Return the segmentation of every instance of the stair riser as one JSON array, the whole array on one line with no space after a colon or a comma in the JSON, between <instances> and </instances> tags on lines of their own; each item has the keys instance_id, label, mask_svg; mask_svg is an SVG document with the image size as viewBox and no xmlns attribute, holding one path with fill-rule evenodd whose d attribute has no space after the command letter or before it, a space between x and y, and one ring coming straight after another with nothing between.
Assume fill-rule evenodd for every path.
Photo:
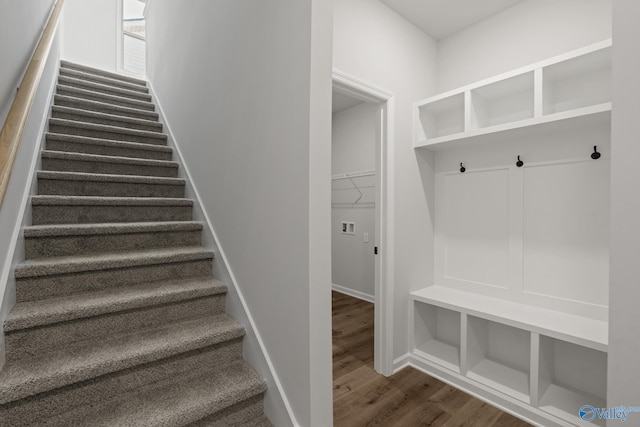
<instances>
[{"instance_id":1,"label":"stair riser","mask_svg":"<svg viewBox=\"0 0 640 427\"><path fill-rule=\"evenodd\" d=\"M26 258L31 259L62 256L85 255L110 252L115 253L137 250L142 250L201 245L201 230L192 231L166 232L154 232L98 235L25 238Z\"/></svg>"},{"instance_id":2,"label":"stair riser","mask_svg":"<svg viewBox=\"0 0 640 427\"><path fill-rule=\"evenodd\" d=\"M171 377L179 378L184 375L200 371L205 375L212 371L225 370L227 364L240 360L242 348L241 340L236 339L228 342L187 353L111 374L104 375L95 379L37 395L29 399L25 399L9 405L0 405L0 417L6 425L17 426L43 423L58 415L62 418L55 418L54 425L74 425L73 420L81 418L84 411L90 416L92 410L108 399L117 397L158 381ZM61 414L66 414L72 418L65 420Z\"/></svg>"},{"instance_id":3,"label":"stair riser","mask_svg":"<svg viewBox=\"0 0 640 427\"><path fill-rule=\"evenodd\" d=\"M86 73L78 74L73 70L62 68L59 73L60 76L67 77L94 83L107 85L123 89L135 91L146 94L150 93L147 87L125 82L120 80L112 79L92 74Z\"/></svg>"},{"instance_id":4,"label":"stair riser","mask_svg":"<svg viewBox=\"0 0 640 427\"><path fill-rule=\"evenodd\" d=\"M36 300L75 294L81 292L98 291L121 286L130 286L157 281L162 281L195 278L212 277L212 259L174 263L168 263L110 270L104 270L25 278L16 279L16 292L17 302Z\"/></svg>"},{"instance_id":5,"label":"stair riser","mask_svg":"<svg viewBox=\"0 0 640 427\"><path fill-rule=\"evenodd\" d=\"M237 426L254 425L250 423L263 415L263 394L259 395L229 407L217 413L200 420L194 423L189 424L189 427L220 427Z\"/></svg>"},{"instance_id":6,"label":"stair riser","mask_svg":"<svg viewBox=\"0 0 640 427\"><path fill-rule=\"evenodd\" d=\"M176 178L178 175L178 169L174 167L170 167L117 163L112 163L51 158L43 157L41 165L42 170L47 171L78 172L105 174L165 177Z\"/></svg>"},{"instance_id":7,"label":"stair riser","mask_svg":"<svg viewBox=\"0 0 640 427\"><path fill-rule=\"evenodd\" d=\"M67 69L82 71L81 72L98 76L102 76L113 79L135 84L142 86L146 86L146 82L144 80L131 77L106 71L72 63L67 61L62 61L60 69L62 70Z\"/></svg>"},{"instance_id":8,"label":"stair riser","mask_svg":"<svg viewBox=\"0 0 640 427\"><path fill-rule=\"evenodd\" d=\"M7 362L17 361L31 354L40 354L45 352L62 348L71 344L144 328L160 327L177 321L223 313L225 308L225 298L223 294L214 296L132 310L45 326L27 329L9 333L5 336L7 352Z\"/></svg>"},{"instance_id":9,"label":"stair riser","mask_svg":"<svg viewBox=\"0 0 640 427\"><path fill-rule=\"evenodd\" d=\"M110 118L102 117L94 117L63 111L53 110L51 116L53 118L77 121L79 122L96 124L120 127L130 129L162 133L162 125L158 123L150 123L146 124L136 123Z\"/></svg>"},{"instance_id":10,"label":"stair riser","mask_svg":"<svg viewBox=\"0 0 640 427\"><path fill-rule=\"evenodd\" d=\"M171 161L173 156L171 152L150 151L145 150L125 148L85 143L53 140L46 140L46 150L57 151L70 152L99 155L121 157L138 158L154 160L160 160Z\"/></svg>"},{"instance_id":11,"label":"stair riser","mask_svg":"<svg viewBox=\"0 0 640 427\"><path fill-rule=\"evenodd\" d=\"M79 127L67 126L50 123L49 126L49 131L52 133L80 136L102 139L140 143L156 145L167 145L167 141L166 137L160 136L151 136L137 135L125 133L118 133L100 130L87 129Z\"/></svg>"},{"instance_id":12,"label":"stair riser","mask_svg":"<svg viewBox=\"0 0 640 427\"><path fill-rule=\"evenodd\" d=\"M78 206L56 205L32 205L32 225L63 224L77 224L131 222L178 221L192 221L192 206Z\"/></svg>"},{"instance_id":13,"label":"stair riser","mask_svg":"<svg viewBox=\"0 0 640 427\"><path fill-rule=\"evenodd\" d=\"M113 105L150 111L155 111L155 105L126 98L119 97L116 99L104 94L94 92L82 93L71 90L74 88L58 87L56 91L57 94L79 98Z\"/></svg>"},{"instance_id":14,"label":"stair riser","mask_svg":"<svg viewBox=\"0 0 640 427\"><path fill-rule=\"evenodd\" d=\"M146 102L151 102L151 96L147 94L134 91L130 91L113 86L108 86L96 84L92 82L84 80L70 79L63 76L58 79L58 84L64 85L90 91L101 93L108 95L115 96Z\"/></svg>"},{"instance_id":15,"label":"stair riser","mask_svg":"<svg viewBox=\"0 0 640 427\"><path fill-rule=\"evenodd\" d=\"M71 99L56 95L54 98L54 105L80 109L97 112L122 116L132 118L151 120L158 120L158 114L147 110L129 109L124 110L119 108L113 104L101 102L98 104L85 99L79 99L75 98Z\"/></svg>"},{"instance_id":16,"label":"stair riser","mask_svg":"<svg viewBox=\"0 0 640 427\"><path fill-rule=\"evenodd\" d=\"M152 197L183 198L185 194L185 187L177 185L160 185L137 183L90 182L86 181L78 181L47 179L38 179L38 191L40 195L88 196L117 197Z\"/></svg>"}]
</instances>

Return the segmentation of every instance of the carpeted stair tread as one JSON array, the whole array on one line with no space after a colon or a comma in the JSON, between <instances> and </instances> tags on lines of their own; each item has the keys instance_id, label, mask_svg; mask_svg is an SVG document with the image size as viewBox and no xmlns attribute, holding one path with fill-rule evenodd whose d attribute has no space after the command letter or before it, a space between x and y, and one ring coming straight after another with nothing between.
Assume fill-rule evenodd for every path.
<instances>
[{"instance_id":1,"label":"carpeted stair tread","mask_svg":"<svg viewBox=\"0 0 640 427\"><path fill-rule=\"evenodd\" d=\"M169 160L162 160L143 158L128 157L81 153L69 151L58 151L42 150L41 155L41 169L48 171L92 173L103 174L126 175L178 178L179 172L179 163Z\"/></svg>"},{"instance_id":2,"label":"carpeted stair tread","mask_svg":"<svg viewBox=\"0 0 640 427\"><path fill-rule=\"evenodd\" d=\"M273 425L266 416L262 415L250 422L245 424L243 427L273 427Z\"/></svg>"},{"instance_id":3,"label":"carpeted stair tread","mask_svg":"<svg viewBox=\"0 0 640 427\"><path fill-rule=\"evenodd\" d=\"M114 156L107 156L91 154L42 150L42 158L79 161L86 162L108 163L119 164L124 164L142 166L153 166L179 169L179 163L172 161L157 160Z\"/></svg>"},{"instance_id":4,"label":"carpeted stair tread","mask_svg":"<svg viewBox=\"0 0 640 427\"><path fill-rule=\"evenodd\" d=\"M67 86L77 87L97 92L105 93L113 95L149 102L153 101L151 95L137 91L125 89L115 86L103 84L86 80L79 79L61 75L58 78L58 83Z\"/></svg>"},{"instance_id":5,"label":"carpeted stair tread","mask_svg":"<svg viewBox=\"0 0 640 427\"><path fill-rule=\"evenodd\" d=\"M70 86L58 84L56 87L56 94L86 99L103 103L107 103L126 107L151 111L155 111L155 106L153 103L139 100L135 100L130 98L122 97Z\"/></svg>"},{"instance_id":6,"label":"carpeted stair tread","mask_svg":"<svg viewBox=\"0 0 640 427\"><path fill-rule=\"evenodd\" d=\"M38 193L43 195L105 197L166 197L177 198L184 197L186 188L185 184L178 181L161 181L162 177L158 180L135 180L129 177L156 178L155 173L148 173L144 175L130 175L130 171L140 173L140 170L133 171L121 170L110 171L106 170L98 170L101 174L89 172L63 172L64 174L81 173L87 173L87 179L71 179L67 176L60 176L50 175L38 177ZM104 177L114 177L114 179L100 179ZM159 174L163 176L171 176L174 174ZM91 170L86 167L77 170ZM50 169L56 169L50 165L46 165Z\"/></svg>"},{"instance_id":7,"label":"carpeted stair tread","mask_svg":"<svg viewBox=\"0 0 640 427\"><path fill-rule=\"evenodd\" d=\"M136 366L241 337L244 335L244 329L236 322L223 314L179 322L154 329L115 335L82 343L76 347L72 345L62 349L33 357L26 357L8 365L0 372L0 405L26 397Z\"/></svg>"},{"instance_id":8,"label":"carpeted stair tread","mask_svg":"<svg viewBox=\"0 0 640 427\"><path fill-rule=\"evenodd\" d=\"M141 157L128 156L118 155L119 150L125 150L129 152L133 151L143 153L151 153L149 155L153 155L152 153L159 153L159 155L168 155L170 158L174 150L168 146L112 140L81 136L52 133L46 133L45 136L47 143L62 143L79 144L96 147L105 147L105 150L101 151L101 155L117 157L122 157L143 158ZM47 151L63 151L59 149ZM96 154L89 151L87 154ZM77 152L75 151L67 151L70 152Z\"/></svg>"},{"instance_id":9,"label":"carpeted stair tread","mask_svg":"<svg viewBox=\"0 0 640 427\"><path fill-rule=\"evenodd\" d=\"M76 172L44 171L38 171L37 175L38 179L62 180L67 181L83 181L124 183L139 184L173 185L178 186L185 186L185 179L178 178L131 175L103 174Z\"/></svg>"},{"instance_id":10,"label":"carpeted stair tread","mask_svg":"<svg viewBox=\"0 0 640 427\"><path fill-rule=\"evenodd\" d=\"M60 68L63 69L77 70L85 73L103 76L135 84L146 87L147 83L145 80L132 77L120 74L99 69L84 65L73 63L68 61L62 60L60 63Z\"/></svg>"},{"instance_id":11,"label":"carpeted stair tread","mask_svg":"<svg viewBox=\"0 0 640 427\"><path fill-rule=\"evenodd\" d=\"M269 420L265 417L264 412L263 395L258 395L231 406L223 410L201 419L194 423L189 424L189 427L273 427Z\"/></svg>"},{"instance_id":12,"label":"carpeted stair tread","mask_svg":"<svg viewBox=\"0 0 640 427\"><path fill-rule=\"evenodd\" d=\"M97 124L60 119L51 118L49 121L49 125L71 128L76 128L99 132L106 132L116 134L129 135L150 138L167 141L167 135L159 132L153 132L106 125Z\"/></svg>"},{"instance_id":13,"label":"carpeted stair tread","mask_svg":"<svg viewBox=\"0 0 640 427\"><path fill-rule=\"evenodd\" d=\"M177 280L158 283L153 283L131 287L122 287L96 292L91 292L56 298L34 301L22 302L15 305L4 325L5 332L9 332L29 328L128 310L180 301L225 293L227 289L225 285L212 278Z\"/></svg>"},{"instance_id":14,"label":"carpeted stair tread","mask_svg":"<svg viewBox=\"0 0 640 427\"><path fill-rule=\"evenodd\" d=\"M54 105L64 106L81 109L88 111L96 111L121 116L138 118L155 121L159 120L159 114L153 111L122 106L65 95L56 94L54 97Z\"/></svg>"},{"instance_id":15,"label":"carpeted stair tread","mask_svg":"<svg viewBox=\"0 0 640 427\"><path fill-rule=\"evenodd\" d=\"M66 206L147 206L151 207L166 206L193 206L193 200L180 198L152 198L130 197L104 197L82 196L56 196L40 195L38 196L32 196L32 205L41 206L63 205Z\"/></svg>"},{"instance_id":16,"label":"carpeted stair tread","mask_svg":"<svg viewBox=\"0 0 640 427\"><path fill-rule=\"evenodd\" d=\"M86 413L82 408L62 415L51 420L55 425L90 425L94 427L132 427L183 426L196 423L201 419L244 401L262 395L266 390L265 381L250 367L242 359L228 365L228 369L213 369L205 375L196 373L175 378L171 378L148 385L134 392L119 396L94 409L91 413ZM258 419L261 424L243 423L243 427L268 427L273 426L263 416Z\"/></svg>"},{"instance_id":17,"label":"carpeted stair tread","mask_svg":"<svg viewBox=\"0 0 640 427\"><path fill-rule=\"evenodd\" d=\"M163 128L162 124L156 121L133 118L98 112L79 109L71 107L59 106L54 105L52 108L52 118L64 119L64 117L59 117L59 115L71 116L75 119L67 119L77 121L83 120L87 122L91 122L91 120L103 121L111 123L119 123L110 125L136 130L136 129L131 126L137 126L141 128L152 128L153 130L146 129L148 132L154 132L161 133Z\"/></svg>"},{"instance_id":18,"label":"carpeted stair tread","mask_svg":"<svg viewBox=\"0 0 640 427\"><path fill-rule=\"evenodd\" d=\"M107 235L156 232L199 231L203 230L203 223L192 221L178 221L168 222L124 223L83 224L47 225L24 227L24 234L25 238L72 236Z\"/></svg>"},{"instance_id":19,"label":"carpeted stair tread","mask_svg":"<svg viewBox=\"0 0 640 427\"><path fill-rule=\"evenodd\" d=\"M213 259L214 253L201 247L187 247L183 248L156 249L152 250L127 252L112 254L102 254L83 256L71 256L26 260L16 266L15 271L16 279L83 272L115 269L182 262Z\"/></svg>"},{"instance_id":20,"label":"carpeted stair tread","mask_svg":"<svg viewBox=\"0 0 640 427\"><path fill-rule=\"evenodd\" d=\"M31 197L32 225L61 224L120 223L168 221L193 221L193 200L182 198L154 197L124 197L40 195Z\"/></svg>"},{"instance_id":21,"label":"carpeted stair tread","mask_svg":"<svg viewBox=\"0 0 640 427\"><path fill-rule=\"evenodd\" d=\"M226 424L213 424L214 427L270 427L274 427L267 417L263 414L259 415L259 416L248 421L243 421L242 423L230 424L232 425ZM196 426L200 426L202 424L196 424ZM212 424L205 424L209 426Z\"/></svg>"},{"instance_id":22,"label":"carpeted stair tread","mask_svg":"<svg viewBox=\"0 0 640 427\"><path fill-rule=\"evenodd\" d=\"M94 253L110 253L159 248L200 246L203 227L202 222L184 221L167 221L165 222L146 222L79 224L46 225L26 227L24 230L25 244L26 259L36 259Z\"/></svg>"},{"instance_id":23,"label":"carpeted stair tread","mask_svg":"<svg viewBox=\"0 0 640 427\"><path fill-rule=\"evenodd\" d=\"M122 80L110 78L108 77L67 68L61 68L59 75L76 79L89 81L106 85L119 87L144 93L148 93L149 91L148 87L139 84L131 83Z\"/></svg>"}]
</instances>

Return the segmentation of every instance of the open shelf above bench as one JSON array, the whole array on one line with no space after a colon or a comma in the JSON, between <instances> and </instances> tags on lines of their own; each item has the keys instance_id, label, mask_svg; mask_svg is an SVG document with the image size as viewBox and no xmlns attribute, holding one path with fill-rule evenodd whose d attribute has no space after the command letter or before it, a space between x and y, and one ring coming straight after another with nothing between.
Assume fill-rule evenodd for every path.
<instances>
[{"instance_id":1,"label":"open shelf above bench","mask_svg":"<svg viewBox=\"0 0 640 427\"><path fill-rule=\"evenodd\" d=\"M609 121L611 109L611 39L566 54L420 101L414 106L415 148L425 147L431 150L442 149L461 143L476 143L489 139L518 137L518 132L545 132L581 126L587 121Z\"/></svg>"}]
</instances>

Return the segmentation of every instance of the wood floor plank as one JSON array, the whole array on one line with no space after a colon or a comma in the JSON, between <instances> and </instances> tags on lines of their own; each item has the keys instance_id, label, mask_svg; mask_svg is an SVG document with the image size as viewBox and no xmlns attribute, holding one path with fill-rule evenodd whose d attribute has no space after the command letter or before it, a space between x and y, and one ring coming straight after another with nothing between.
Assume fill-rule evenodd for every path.
<instances>
[{"instance_id":1,"label":"wood floor plank","mask_svg":"<svg viewBox=\"0 0 640 427\"><path fill-rule=\"evenodd\" d=\"M440 427L445 426L447 422L451 419L452 415L441 408L437 405L429 402L424 402L407 410L407 413L403 416L399 417L393 424L395 426L421 426Z\"/></svg>"},{"instance_id":2,"label":"wood floor plank","mask_svg":"<svg viewBox=\"0 0 640 427\"><path fill-rule=\"evenodd\" d=\"M501 416L502 412L498 409L489 405L486 403L477 399L473 398L455 412L455 414L444 426L457 426L461 427L476 426L494 426L495 421Z\"/></svg>"},{"instance_id":3,"label":"wood floor plank","mask_svg":"<svg viewBox=\"0 0 640 427\"><path fill-rule=\"evenodd\" d=\"M344 396L358 390L373 380L377 379L378 374L368 366L363 365L337 378L333 382L333 395L334 401Z\"/></svg>"},{"instance_id":4,"label":"wood floor plank","mask_svg":"<svg viewBox=\"0 0 640 427\"><path fill-rule=\"evenodd\" d=\"M382 376L373 370L374 354L374 305L333 291L332 295L333 311L333 373L334 427L362 427L366 426L395 427L429 426L434 427L472 426L477 427L525 427L529 424L434 378L412 368L407 368L389 377Z\"/></svg>"}]
</instances>

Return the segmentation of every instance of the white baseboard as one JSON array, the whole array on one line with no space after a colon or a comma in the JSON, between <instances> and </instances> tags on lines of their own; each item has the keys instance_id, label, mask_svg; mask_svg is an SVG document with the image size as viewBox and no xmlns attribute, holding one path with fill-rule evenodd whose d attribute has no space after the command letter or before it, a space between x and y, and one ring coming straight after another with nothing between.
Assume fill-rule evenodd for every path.
<instances>
[{"instance_id":1,"label":"white baseboard","mask_svg":"<svg viewBox=\"0 0 640 427\"><path fill-rule=\"evenodd\" d=\"M393 373L394 374L411 365L410 354L411 353L407 353L393 360Z\"/></svg>"},{"instance_id":2,"label":"white baseboard","mask_svg":"<svg viewBox=\"0 0 640 427\"><path fill-rule=\"evenodd\" d=\"M332 290L346 295L366 301L366 302L375 303L375 296L371 295L355 290L341 286L336 284L332 284Z\"/></svg>"}]
</instances>

